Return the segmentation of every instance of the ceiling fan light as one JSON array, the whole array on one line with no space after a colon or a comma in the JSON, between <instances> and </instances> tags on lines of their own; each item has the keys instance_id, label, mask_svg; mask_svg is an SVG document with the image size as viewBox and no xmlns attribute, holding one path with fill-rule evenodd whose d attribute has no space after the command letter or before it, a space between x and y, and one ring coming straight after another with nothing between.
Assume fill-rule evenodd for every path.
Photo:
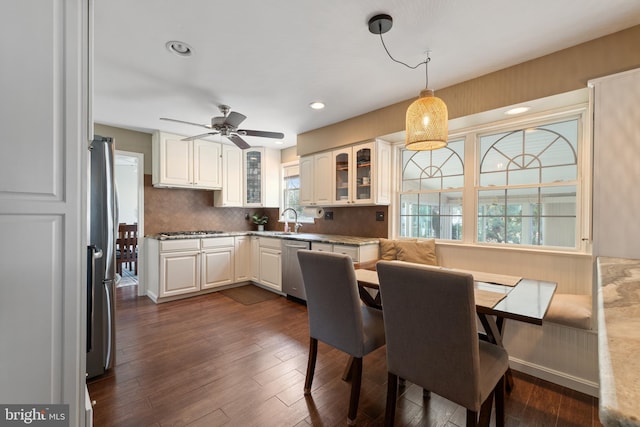
<instances>
[{"instance_id":1,"label":"ceiling fan light","mask_svg":"<svg viewBox=\"0 0 640 427\"><path fill-rule=\"evenodd\" d=\"M405 148L409 150L434 150L447 146L448 134L448 112L446 104L439 98L434 96L434 91L427 89L420 92L420 97L409 106L406 113L406 135Z\"/></svg>"}]
</instances>

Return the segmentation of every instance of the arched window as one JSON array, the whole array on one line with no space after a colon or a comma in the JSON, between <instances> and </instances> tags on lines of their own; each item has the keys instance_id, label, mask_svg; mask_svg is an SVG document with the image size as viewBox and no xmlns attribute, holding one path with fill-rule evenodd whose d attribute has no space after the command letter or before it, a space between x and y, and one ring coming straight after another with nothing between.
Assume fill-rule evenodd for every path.
<instances>
[{"instance_id":1,"label":"arched window","mask_svg":"<svg viewBox=\"0 0 640 427\"><path fill-rule=\"evenodd\" d=\"M478 218L477 242L481 242L568 247L575 247L577 227L576 202L578 171L578 156L577 152L579 123L578 118L535 127L479 136L480 159L477 196Z\"/></svg>"},{"instance_id":2,"label":"arched window","mask_svg":"<svg viewBox=\"0 0 640 427\"><path fill-rule=\"evenodd\" d=\"M400 201L400 213L399 236L406 237L432 238L458 240L462 239L462 190L464 186L464 140L451 141L446 148L430 151L418 151L402 150L402 167Z\"/></svg>"}]
</instances>

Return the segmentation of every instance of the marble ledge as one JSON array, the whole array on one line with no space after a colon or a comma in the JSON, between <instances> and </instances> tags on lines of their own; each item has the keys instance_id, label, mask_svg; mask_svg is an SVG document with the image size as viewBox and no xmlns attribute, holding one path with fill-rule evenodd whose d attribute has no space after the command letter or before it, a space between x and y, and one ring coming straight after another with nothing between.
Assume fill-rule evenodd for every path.
<instances>
[{"instance_id":1,"label":"marble ledge","mask_svg":"<svg viewBox=\"0 0 640 427\"><path fill-rule=\"evenodd\" d=\"M598 343L600 384L599 417L604 426L640 426L640 259L633 259L598 257Z\"/></svg>"}]
</instances>

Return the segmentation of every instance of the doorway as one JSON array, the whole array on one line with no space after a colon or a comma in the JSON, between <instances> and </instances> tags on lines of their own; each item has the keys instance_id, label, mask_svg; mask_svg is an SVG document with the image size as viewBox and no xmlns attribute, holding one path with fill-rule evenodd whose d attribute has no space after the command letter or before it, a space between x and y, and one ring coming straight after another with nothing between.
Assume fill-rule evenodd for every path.
<instances>
[{"instance_id":1,"label":"doorway","mask_svg":"<svg viewBox=\"0 0 640 427\"><path fill-rule=\"evenodd\" d=\"M146 289L144 278L144 247L143 243L144 239L144 154L135 152L115 150L115 178L118 197L118 223L137 224L138 234L138 247L137 266L127 265L122 265L121 286L137 286L137 295L145 295Z\"/></svg>"}]
</instances>

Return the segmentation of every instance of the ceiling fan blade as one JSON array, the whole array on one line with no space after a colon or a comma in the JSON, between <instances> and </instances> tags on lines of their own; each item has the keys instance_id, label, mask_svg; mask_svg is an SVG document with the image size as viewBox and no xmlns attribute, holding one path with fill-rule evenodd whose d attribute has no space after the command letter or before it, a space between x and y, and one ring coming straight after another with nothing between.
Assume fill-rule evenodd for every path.
<instances>
[{"instance_id":1,"label":"ceiling fan blade","mask_svg":"<svg viewBox=\"0 0 640 427\"><path fill-rule=\"evenodd\" d=\"M209 136L210 135L215 135L220 133L218 132L207 132L209 133L200 134L195 136L187 137L180 140L184 141L188 141L197 139Z\"/></svg>"},{"instance_id":2,"label":"ceiling fan blade","mask_svg":"<svg viewBox=\"0 0 640 427\"><path fill-rule=\"evenodd\" d=\"M269 138L281 139L284 138L284 134L279 132L274 132L262 131L254 130L242 129L237 131L238 133L242 135L262 137Z\"/></svg>"},{"instance_id":3,"label":"ceiling fan blade","mask_svg":"<svg viewBox=\"0 0 640 427\"><path fill-rule=\"evenodd\" d=\"M195 123L181 120L168 118L160 118L160 120L162 120L191 125L198 126L206 128L211 129L211 126L209 125Z\"/></svg>"},{"instance_id":4,"label":"ceiling fan blade","mask_svg":"<svg viewBox=\"0 0 640 427\"><path fill-rule=\"evenodd\" d=\"M248 143L239 136L237 135L230 135L226 137L230 140L241 149L246 149L251 147Z\"/></svg>"},{"instance_id":5,"label":"ceiling fan blade","mask_svg":"<svg viewBox=\"0 0 640 427\"><path fill-rule=\"evenodd\" d=\"M226 119L224 123L233 127L236 128L247 118L243 115L239 113L231 111L229 114L226 118Z\"/></svg>"}]
</instances>

